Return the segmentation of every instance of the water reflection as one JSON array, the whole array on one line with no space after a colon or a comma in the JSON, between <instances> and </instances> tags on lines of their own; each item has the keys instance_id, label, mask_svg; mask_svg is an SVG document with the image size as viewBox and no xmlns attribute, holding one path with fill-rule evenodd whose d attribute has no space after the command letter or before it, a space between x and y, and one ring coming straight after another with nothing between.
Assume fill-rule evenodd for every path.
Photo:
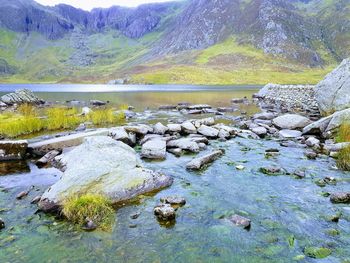
<instances>
[{"instance_id":1,"label":"water reflection","mask_svg":"<svg viewBox=\"0 0 350 263\"><path fill-rule=\"evenodd\" d=\"M8 161L4 162L0 162L0 176L15 174L29 173L30 171L30 169L26 161Z\"/></svg>"}]
</instances>

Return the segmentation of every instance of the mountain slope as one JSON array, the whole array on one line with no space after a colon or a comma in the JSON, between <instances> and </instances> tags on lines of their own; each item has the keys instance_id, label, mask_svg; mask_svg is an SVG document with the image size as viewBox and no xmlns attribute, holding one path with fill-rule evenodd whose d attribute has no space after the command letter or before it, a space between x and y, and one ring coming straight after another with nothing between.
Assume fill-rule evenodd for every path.
<instances>
[{"instance_id":1,"label":"mountain slope","mask_svg":"<svg viewBox=\"0 0 350 263\"><path fill-rule=\"evenodd\" d=\"M346 0L191 0L181 2L143 5L136 8L113 7L105 9L98 8L88 12L64 4L53 7L44 7L31 0L0 0L0 81L7 82L105 82L111 79L126 78L135 83L251 84L262 84L271 81L285 83L315 83L320 79L340 60L350 55L350 3Z\"/></svg>"}]
</instances>

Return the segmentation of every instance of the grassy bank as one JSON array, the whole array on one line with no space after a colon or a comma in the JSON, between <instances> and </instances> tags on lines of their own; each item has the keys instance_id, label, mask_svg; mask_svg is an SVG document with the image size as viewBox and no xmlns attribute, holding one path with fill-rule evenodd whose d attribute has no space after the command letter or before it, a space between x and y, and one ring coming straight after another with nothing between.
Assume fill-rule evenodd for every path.
<instances>
[{"instance_id":1,"label":"grassy bank","mask_svg":"<svg viewBox=\"0 0 350 263\"><path fill-rule=\"evenodd\" d=\"M344 148L338 153L337 160L337 166L341 169L346 171L350 171L350 146ZM337 135L336 140L339 143L346 142L350 142L350 123L347 122L342 124Z\"/></svg>"},{"instance_id":2,"label":"grassy bank","mask_svg":"<svg viewBox=\"0 0 350 263\"><path fill-rule=\"evenodd\" d=\"M90 122L95 126L114 124L119 124L124 121L125 117L122 111L115 112L115 110L111 108L102 108L93 110L92 112L86 115L82 115L79 108L55 107L49 108L41 112L36 108L30 105L24 104L19 107L16 113L8 112L0 114L0 135L9 138L15 138L19 136L33 134L42 131L50 131L74 129L81 123Z\"/></svg>"}]
</instances>

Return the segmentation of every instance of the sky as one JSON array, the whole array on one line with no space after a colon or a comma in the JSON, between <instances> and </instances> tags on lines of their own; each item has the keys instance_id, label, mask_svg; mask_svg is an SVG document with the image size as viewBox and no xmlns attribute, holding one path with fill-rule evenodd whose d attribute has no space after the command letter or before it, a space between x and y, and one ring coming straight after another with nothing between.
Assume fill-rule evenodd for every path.
<instances>
[{"instance_id":1,"label":"sky","mask_svg":"<svg viewBox=\"0 0 350 263\"><path fill-rule=\"evenodd\" d=\"M48 5L53 6L57 4L62 3L68 4L82 9L89 10L96 7L109 7L115 5L133 7L146 3L163 2L167 2L172 0L34 0L37 2L43 5Z\"/></svg>"}]
</instances>

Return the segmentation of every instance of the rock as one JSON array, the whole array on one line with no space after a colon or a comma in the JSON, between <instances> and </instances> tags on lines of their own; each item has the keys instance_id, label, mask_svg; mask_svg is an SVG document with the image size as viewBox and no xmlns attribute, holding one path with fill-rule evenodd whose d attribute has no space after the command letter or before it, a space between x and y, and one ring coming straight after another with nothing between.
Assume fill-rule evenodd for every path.
<instances>
[{"instance_id":1,"label":"rock","mask_svg":"<svg viewBox=\"0 0 350 263\"><path fill-rule=\"evenodd\" d=\"M238 170L244 170L245 168L245 166L241 165L237 165L235 168Z\"/></svg>"},{"instance_id":2,"label":"rock","mask_svg":"<svg viewBox=\"0 0 350 263\"><path fill-rule=\"evenodd\" d=\"M76 132L80 132L85 131L87 127L86 126L84 123L81 123L75 130Z\"/></svg>"},{"instance_id":3,"label":"rock","mask_svg":"<svg viewBox=\"0 0 350 263\"><path fill-rule=\"evenodd\" d=\"M89 220L87 217L86 222L82 227L83 230L88 231L93 231L97 229L97 225L90 219Z\"/></svg>"},{"instance_id":4,"label":"rock","mask_svg":"<svg viewBox=\"0 0 350 263\"><path fill-rule=\"evenodd\" d=\"M156 134L163 135L167 132L169 128L168 127L163 125L162 123L158 122L158 123L154 125L153 130L154 133Z\"/></svg>"},{"instance_id":5,"label":"rock","mask_svg":"<svg viewBox=\"0 0 350 263\"><path fill-rule=\"evenodd\" d=\"M130 139L129 135L125 130L123 127L118 127L114 128L111 128L108 132L108 136L109 136L115 140L123 142L129 145L133 145L134 144Z\"/></svg>"},{"instance_id":6,"label":"rock","mask_svg":"<svg viewBox=\"0 0 350 263\"><path fill-rule=\"evenodd\" d=\"M90 100L90 104L94 106L103 106L107 104L106 102L98 100Z\"/></svg>"},{"instance_id":7,"label":"rock","mask_svg":"<svg viewBox=\"0 0 350 263\"><path fill-rule=\"evenodd\" d=\"M168 124L167 127L169 132L176 133L182 132L181 131L182 129L180 124Z\"/></svg>"},{"instance_id":8,"label":"rock","mask_svg":"<svg viewBox=\"0 0 350 263\"><path fill-rule=\"evenodd\" d=\"M288 130L287 129L279 131L279 136L286 139L297 138L301 136L302 136L302 132L295 130Z\"/></svg>"},{"instance_id":9,"label":"rock","mask_svg":"<svg viewBox=\"0 0 350 263\"><path fill-rule=\"evenodd\" d=\"M20 192L18 195L17 193L16 199L20 200L28 196L28 191L24 191Z\"/></svg>"},{"instance_id":10,"label":"rock","mask_svg":"<svg viewBox=\"0 0 350 263\"><path fill-rule=\"evenodd\" d=\"M253 114L253 119L256 120L256 119L263 120L271 120L275 118L275 114L270 112L261 112L263 113L258 113L254 115Z\"/></svg>"},{"instance_id":11,"label":"rock","mask_svg":"<svg viewBox=\"0 0 350 263\"><path fill-rule=\"evenodd\" d=\"M293 175L294 175L298 178L301 179L305 178L306 174L305 176L305 171L301 170L298 170L294 172Z\"/></svg>"},{"instance_id":12,"label":"rock","mask_svg":"<svg viewBox=\"0 0 350 263\"><path fill-rule=\"evenodd\" d=\"M160 199L161 202L172 205L181 206L185 205L186 203L186 202L185 198L177 196L167 196L169 197L164 197Z\"/></svg>"},{"instance_id":13,"label":"rock","mask_svg":"<svg viewBox=\"0 0 350 263\"><path fill-rule=\"evenodd\" d=\"M142 213L138 212L133 214L129 217L132 219L137 219L141 214Z\"/></svg>"},{"instance_id":14,"label":"rock","mask_svg":"<svg viewBox=\"0 0 350 263\"><path fill-rule=\"evenodd\" d=\"M213 151L212 153L194 159L186 165L186 168L190 170L199 170L205 165L213 162L217 159L224 154L224 151L220 149L220 150Z\"/></svg>"},{"instance_id":15,"label":"rock","mask_svg":"<svg viewBox=\"0 0 350 263\"><path fill-rule=\"evenodd\" d=\"M181 124L182 130L184 133L189 134L195 134L197 133L197 129L196 128L191 122L187 121Z\"/></svg>"},{"instance_id":16,"label":"rock","mask_svg":"<svg viewBox=\"0 0 350 263\"><path fill-rule=\"evenodd\" d=\"M309 151L305 153L305 155L308 159L313 160L315 160L317 157L317 153L316 153L312 151Z\"/></svg>"},{"instance_id":17,"label":"rock","mask_svg":"<svg viewBox=\"0 0 350 263\"><path fill-rule=\"evenodd\" d=\"M350 122L350 109L346 109L346 110L339 111L334 113L334 114L327 117L321 119L307 126L303 129L303 134L318 134L325 138L329 138L335 135L342 123L346 122Z\"/></svg>"},{"instance_id":18,"label":"rock","mask_svg":"<svg viewBox=\"0 0 350 263\"><path fill-rule=\"evenodd\" d=\"M269 175L279 175L283 173L282 168L278 166L269 166L265 167L262 167L258 170L264 174Z\"/></svg>"},{"instance_id":19,"label":"rock","mask_svg":"<svg viewBox=\"0 0 350 263\"><path fill-rule=\"evenodd\" d=\"M142 145L141 156L142 158L153 159L157 159L161 160L166 158L166 142L163 140L156 139L148 141Z\"/></svg>"},{"instance_id":20,"label":"rock","mask_svg":"<svg viewBox=\"0 0 350 263\"><path fill-rule=\"evenodd\" d=\"M179 149L190 151L195 153L199 152L199 147L197 143L190 138L183 138L181 139L168 141L167 143L167 147L172 148L181 148Z\"/></svg>"},{"instance_id":21,"label":"rock","mask_svg":"<svg viewBox=\"0 0 350 263\"><path fill-rule=\"evenodd\" d=\"M202 150L206 150L207 149L207 145L205 143L199 142L201 143L198 143L199 148L202 152Z\"/></svg>"},{"instance_id":22,"label":"rock","mask_svg":"<svg viewBox=\"0 0 350 263\"><path fill-rule=\"evenodd\" d=\"M46 154L41 158L37 161L36 162L36 163L39 167L47 165L49 163L54 160L54 158L60 154L61 154L61 151L56 150L52 150L54 151L51 151Z\"/></svg>"},{"instance_id":23,"label":"rock","mask_svg":"<svg viewBox=\"0 0 350 263\"><path fill-rule=\"evenodd\" d=\"M215 119L213 117L210 117L206 118L200 119L193 121L193 123L197 129L198 128L202 125L211 126L213 126L215 123Z\"/></svg>"},{"instance_id":24,"label":"rock","mask_svg":"<svg viewBox=\"0 0 350 263\"><path fill-rule=\"evenodd\" d=\"M223 129L220 129L218 135L219 138L223 139L227 139L231 137L230 133L227 131Z\"/></svg>"},{"instance_id":25,"label":"rock","mask_svg":"<svg viewBox=\"0 0 350 263\"><path fill-rule=\"evenodd\" d=\"M160 105L158 109L161 110L176 110L177 108L177 106L175 105L162 105L161 107Z\"/></svg>"},{"instance_id":26,"label":"rock","mask_svg":"<svg viewBox=\"0 0 350 263\"><path fill-rule=\"evenodd\" d=\"M124 129L128 132L132 132L137 134L143 136L149 133L151 133L153 132L153 128L150 127L150 126L142 124L138 124L140 125L132 126L125 126Z\"/></svg>"},{"instance_id":27,"label":"rock","mask_svg":"<svg viewBox=\"0 0 350 263\"><path fill-rule=\"evenodd\" d=\"M154 208L154 213L160 221L169 221L174 220L176 216L175 211L175 209L169 204L160 204Z\"/></svg>"},{"instance_id":28,"label":"rock","mask_svg":"<svg viewBox=\"0 0 350 263\"><path fill-rule=\"evenodd\" d=\"M19 160L24 159L25 157L28 146L28 142L25 140L20 140L18 141L0 141L0 161Z\"/></svg>"},{"instance_id":29,"label":"rock","mask_svg":"<svg viewBox=\"0 0 350 263\"><path fill-rule=\"evenodd\" d=\"M202 114L202 110L190 110L186 112L186 114L195 115Z\"/></svg>"},{"instance_id":30,"label":"rock","mask_svg":"<svg viewBox=\"0 0 350 263\"><path fill-rule=\"evenodd\" d=\"M93 112L92 111L89 107L83 107L82 110L82 115L87 115Z\"/></svg>"},{"instance_id":31,"label":"rock","mask_svg":"<svg viewBox=\"0 0 350 263\"><path fill-rule=\"evenodd\" d=\"M43 156L49 152L55 150L61 151L62 149L80 145L81 144L82 144L85 138L93 136L103 136L101 135L107 136L110 130L106 129L100 129L95 131L76 134L69 135L60 137L37 142L29 144L28 146L28 150L32 153L39 156Z\"/></svg>"},{"instance_id":32,"label":"rock","mask_svg":"<svg viewBox=\"0 0 350 263\"><path fill-rule=\"evenodd\" d=\"M114 203L126 201L139 195L161 189L172 184L172 178L168 176L143 168L134 150L125 144L106 136L86 137L84 143L64 154L60 160L61 165L66 167L65 171L61 179L47 190L44 193L39 203L40 209L47 212L58 209L61 204L70 196L84 193L99 194L109 199Z\"/></svg>"},{"instance_id":33,"label":"rock","mask_svg":"<svg viewBox=\"0 0 350 263\"><path fill-rule=\"evenodd\" d=\"M34 104L42 104L45 102L44 101L35 96L33 92L27 89L23 89L21 90L17 90L13 93L11 93L4 95L0 98L1 101L7 105L21 104L25 103Z\"/></svg>"},{"instance_id":34,"label":"rock","mask_svg":"<svg viewBox=\"0 0 350 263\"><path fill-rule=\"evenodd\" d=\"M1 217L0 220L0 230L5 228L5 223Z\"/></svg>"},{"instance_id":35,"label":"rock","mask_svg":"<svg viewBox=\"0 0 350 263\"><path fill-rule=\"evenodd\" d=\"M239 215L237 215L235 214L228 218L228 220L237 226L243 227L245 229L250 229L251 225L251 220L246 218Z\"/></svg>"},{"instance_id":36,"label":"rock","mask_svg":"<svg viewBox=\"0 0 350 263\"><path fill-rule=\"evenodd\" d=\"M350 192L337 192L339 193L335 193L331 194L330 199L331 202L334 203L350 203Z\"/></svg>"},{"instance_id":37,"label":"rock","mask_svg":"<svg viewBox=\"0 0 350 263\"><path fill-rule=\"evenodd\" d=\"M249 130L241 130L241 131L237 133L237 136L242 138L249 139L260 139L260 137L256 134Z\"/></svg>"},{"instance_id":38,"label":"rock","mask_svg":"<svg viewBox=\"0 0 350 263\"><path fill-rule=\"evenodd\" d=\"M311 258L320 259L322 259L328 257L332 252L329 248L319 247L306 247L304 250L305 255Z\"/></svg>"},{"instance_id":39,"label":"rock","mask_svg":"<svg viewBox=\"0 0 350 263\"><path fill-rule=\"evenodd\" d=\"M318 103L321 113L325 116L344 109L350 108L350 58L344 60L337 68L326 76L325 79L318 83L315 89L316 91L316 99Z\"/></svg>"},{"instance_id":40,"label":"rock","mask_svg":"<svg viewBox=\"0 0 350 263\"><path fill-rule=\"evenodd\" d=\"M183 150L179 148L171 148L166 150L170 153L171 153L177 157L178 157L182 156L183 152Z\"/></svg>"},{"instance_id":41,"label":"rock","mask_svg":"<svg viewBox=\"0 0 350 263\"><path fill-rule=\"evenodd\" d=\"M256 128L252 128L251 131L258 135L260 137L265 137L267 134L267 129L263 127L254 127Z\"/></svg>"},{"instance_id":42,"label":"rock","mask_svg":"<svg viewBox=\"0 0 350 263\"><path fill-rule=\"evenodd\" d=\"M310 124L311 122L308 118L295 114L286 114L273 119L273 124L280 129L290 129L288 130L302 129L306 126Z\"/></svg>"},{"instance_id":43,"label":"rock","mask_svg":"<svg viewBox=\"0 0 350 263\"><path fill-rule=\"evenodd\" d=\"M216 129L205 125L203 125L199 127L197 131L198 133L210 138L217 138L219 133L220 132Z\"/></svg>"},{"instance_id":44,"label":"rock","mask_svg":"<svg viewBox=\"0 0 350 263\"><path fill-rule=\"evenodd\" d=\"M217 124L212 127L215 128L219 130L222 130L229 133L231 136L235 136L237 133L237 129L227 126L221 123Z\"/></svg>"},{"instance_id":45,"label":"rock","mask_svg":"<svg viewBox=\"0 0 350 263\"><path fill-rule=\"evenodd\" d=\"M346 142L344 143L329 144L325 144L324 146L324 150L326 150L328 152L338 152L345 148L350 146L350 142Z\"/></svg>"},{"instance_id":46,"label":"rock","mask_svg":"<svg viewBox=\"0 0 350 263\"><path fill-rule=\"evenodd\" d=\"M320 140L316 139L318 138L313 137L309 137L305 142L306 145L310 147L319 147L320 143Z\"/></svg>"},{"instance_id":47,"label":"rock","mask_svg":"<svg viewBox=\"0 0 350 263\"><path fill-rule=\"evenodd\" d=\"M36 204L41 200L41 196L37 196L35 197L31 200L31 204Z\"/></svg>"},{"instance_id":48,"label":"rock","mask_svg":"<svg viewBox=\"0 0 350 263\"><path fill-rule=\"evenodd\" d=\"M196 110L211 109L212 107L212 106L205 104L196 104L198 105L194 105L188 106L189 111L190 110Z\"/></svg>"}]
</instances>

